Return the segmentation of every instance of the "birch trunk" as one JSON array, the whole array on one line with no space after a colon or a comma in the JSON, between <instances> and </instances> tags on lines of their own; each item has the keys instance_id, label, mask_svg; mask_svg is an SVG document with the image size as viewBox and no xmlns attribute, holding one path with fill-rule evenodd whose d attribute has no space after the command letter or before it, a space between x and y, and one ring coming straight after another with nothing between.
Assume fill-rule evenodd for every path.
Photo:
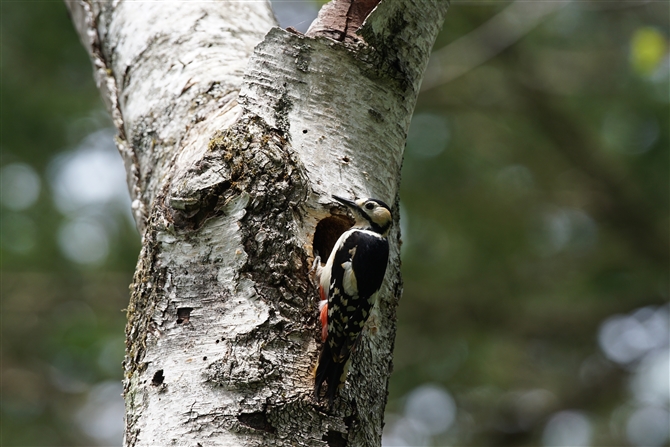
<instances>
[{"instance_id":1,"label":"birch trunk","mask_svg":"<svg viewBox=\"0 0 670 447\"><path fill-rule=\"evenodd\" d=\"M334 2L326 6L306 36L277 28L268 2L95 2L87 0L67 2L75 25L92 58L96 79L118 130L117 143L126 165L136 221L143 238L128 311L124 390L126 405L125 445L250 446L264 445L309 446L379 446L395 332L395 310L401 293L398 192L404 142L429 52L443 20L448 3L438 0L384 0L367 16L377 1ZM316 249L325 258L336 237L350 225L350 218L330 200L331 194L376 197L394 205L396 220L390 240L391 258L379 302L354 356L346 386L332 409L312 397L313 369L318 355L317 296L308 272Z\"/></svg>"}]
</instances>

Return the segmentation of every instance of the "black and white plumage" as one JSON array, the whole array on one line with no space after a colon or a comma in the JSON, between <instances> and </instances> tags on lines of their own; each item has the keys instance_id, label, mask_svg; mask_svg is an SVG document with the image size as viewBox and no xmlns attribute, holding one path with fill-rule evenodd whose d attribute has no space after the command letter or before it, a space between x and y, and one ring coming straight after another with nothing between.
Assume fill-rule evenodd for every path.
<instances>
[{"instance_id":1,"label":"black and white plumage","mask_svg":"<svg viewBox=\"0 0 670 447\"><path fill-rule=\"evenodd\" d=\"M327 396L331 405L346 378L350 355L355 348L377 298L378 292L383 282L389 255L389 246L386 237L392 223L391 209L384 202L374 199L359 199L354 201L334 196L338 201L352 208L356 217L356 224L339 237L324 267L318 269L321 315L323 345L315 375L315 394L318 400L323 382L327 384Z\"/></svg>"}]
</instances>

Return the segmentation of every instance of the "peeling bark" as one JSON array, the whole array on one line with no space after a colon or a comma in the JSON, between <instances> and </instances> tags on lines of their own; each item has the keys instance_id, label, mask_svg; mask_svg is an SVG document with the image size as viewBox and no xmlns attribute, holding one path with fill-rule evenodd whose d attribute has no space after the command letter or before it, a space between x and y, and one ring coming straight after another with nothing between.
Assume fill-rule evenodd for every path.
<instances>
[{"instance_id":1,"label":"peeling bark","mask_svg":"<svg viewBox=\"0 0 670 447\"><path fill-rule=\"evenodd\" d=\"M128 312L124 391L126 403L126 445L205 445L379 446L395 332L395 311L402 289L399 261L398 191L404 141L429 54L448 4L437 0L343 2L349 10L338 24L320 15L307 37L276 28L268 3L206 3L68 2L73 21L93 61L96 78L119 132L117 142L125 160L136 220L144 238L134 280ZM351 225L345 211L331 201L331 194L375 197L394 204L396 222L390 238L391 259L378 305L353 356L347 384L332 409L312 398L312 371L318 353L317 294L308 275L315 248L325 258L335 238ZM324 10L342 7L338 1Z\"/></svg>"},{"instance_id":2,"label":"peeling bark","mask_svg":"<svg viewBox=\"0 0 670 447\"><path fill-rule=\"evenodd\" d=\"M370 13L381 0L333 0L321 9L316 20L311 25L306 34L309 37L323 36L339 41L355 42L361 40L360 36L357 33Z\"/></svg>"}]
</instances>

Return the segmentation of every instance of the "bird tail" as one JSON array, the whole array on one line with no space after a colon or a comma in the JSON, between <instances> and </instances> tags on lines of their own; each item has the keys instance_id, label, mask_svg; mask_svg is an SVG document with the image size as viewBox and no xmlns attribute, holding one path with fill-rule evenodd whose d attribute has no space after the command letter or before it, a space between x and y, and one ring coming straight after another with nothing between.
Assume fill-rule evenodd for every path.
<instances>
[{"instance_id":1,"label":"bird tail","mask_svg":"<svg viewBox=\"0 0 670 447\"><path fill-rule=\"evenodd\" d=\"M340 389L344 383L348 368L348 356L340 362L336 362L333 358L333 355L328 342L324 343L316 369L315 376L315 384L314 391L317 401L320 397L321 388L324 382L327 386L326 395L331 406Z\"/></svg>"}]
</instances>

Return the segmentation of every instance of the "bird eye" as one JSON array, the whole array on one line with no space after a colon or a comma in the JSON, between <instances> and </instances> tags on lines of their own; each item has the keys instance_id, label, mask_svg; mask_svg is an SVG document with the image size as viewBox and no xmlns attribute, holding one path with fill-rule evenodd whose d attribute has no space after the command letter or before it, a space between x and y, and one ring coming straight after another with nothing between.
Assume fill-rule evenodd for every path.
<instances>
[{"instance_id":1,"label":"bird eye","mask_svg":"<svg viewBox=\"0 0 670 447\"><path fill-rule=\"evenodd\" d=\"M375 205L374 204L373 202L368 202L365 206L366 209L371 210L373 209Z\"/></svg>"}]
</instances>

